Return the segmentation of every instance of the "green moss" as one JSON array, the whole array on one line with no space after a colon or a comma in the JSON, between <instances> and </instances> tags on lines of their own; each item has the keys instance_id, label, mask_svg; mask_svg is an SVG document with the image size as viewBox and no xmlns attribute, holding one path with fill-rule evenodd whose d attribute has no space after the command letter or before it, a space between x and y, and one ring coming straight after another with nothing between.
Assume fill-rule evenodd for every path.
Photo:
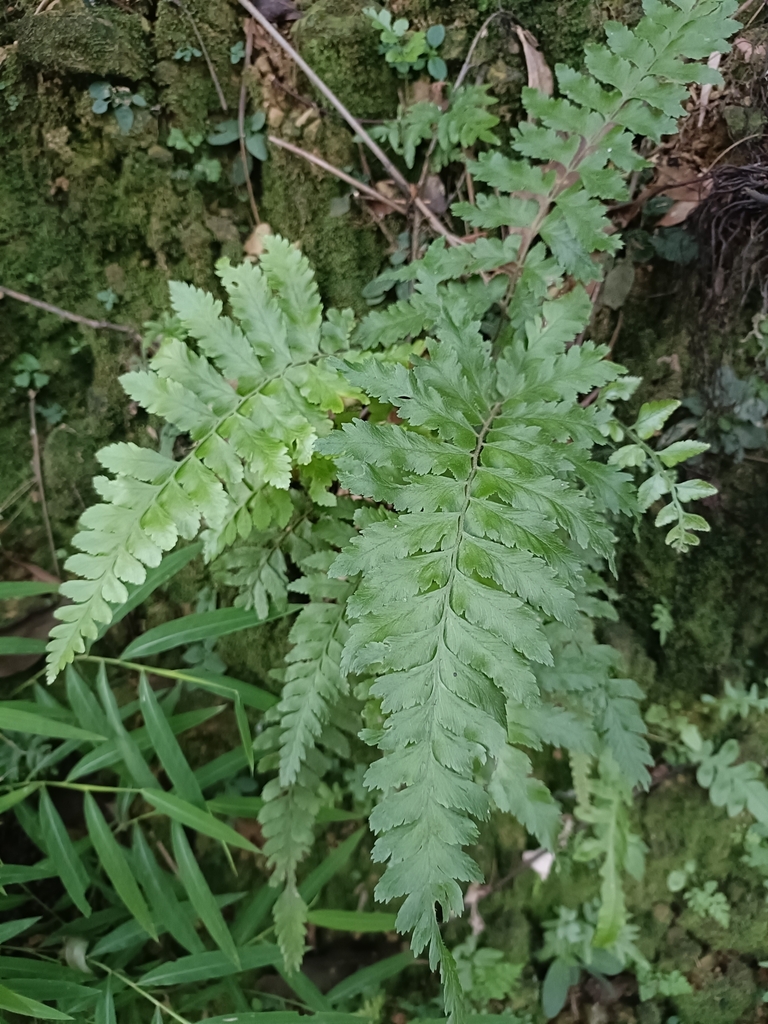
<instances>
[{"instance_id":1,"label":"green moss","mask_svg":"<svg viewBox=\"0 0 768 1024\"><path fill-rule=\"evenodd\" d=\"M393 116L397 105L397 77L378 52L378 36L370 22L361 12L366 3L355 0L317 0L306 9L305 17L296 24L294 31L295 40L303 57L339 98L357 117L384 118ZM321 96L320 101L325 105L327 101Z\"/></svg>"},{"instance_id":2,"label":"green moss","mask_svg":"<svg viewBox=\"0 0 768 1024\"><path fill-rule=\"evenodd\" d=\"M731 960L724 971L720 970L710 972L702 979L696 991L689 995L676 997L673 1001L681 1024L733 1024L737 1024L748 1011L752 1010L756 1002L756 986L751 970L738 960Z\"/></svg>"},{"instance_id":3,"label":"green moss","mask_svg":"<svg viewBox=\"0 0 768 1024\"><path fill-rule=\"evenodd\" d=\"M729 818L725 812L712 806L706 793L686 775L664 782L647 797L640 813L641 834L648 847L645 875L641 881L633 884L630 890L632 903L648 909L658 903L668 903L672 898L666 883L669 872L682 866L685 861L691 859L697 862L699 876L704 879L725 879L740 857L744 825Z\"/></svg>"},{"instance_id":4,"label":"green moss","mask_svg":"<svg viewBox=\"0 0 768 1024\"><path fill-rule=\"evenodd\" d=\"M360 296L361 290L378 272L383 258L384 240L373 223L351 205L350 212L339 216L331 216L331 201L349 190L336 180L284 151L274 151L263 168L263 213L274 230L298 242L315 269L319 286L325 303L339 307L351 307L361 314L367 308ZM325 128L318 148L326 154L337 152L336 165L352 161L351 148L342 129Z\"/></svg>"},{"instance_id":5,"label":"green moss","mask_svg":"<svg viewBox=\"0 0 768 1024\"><path fill-rule=\"evenodd\" d=\"M98 11L61 11L52 9L39 14L27 15L20 24L17 35L19 55L24 63L56 72L115 76L137 80L146 74L150 65L150 51L141 17L110 9L100 7Z\"/></svg>"}]
</instances>

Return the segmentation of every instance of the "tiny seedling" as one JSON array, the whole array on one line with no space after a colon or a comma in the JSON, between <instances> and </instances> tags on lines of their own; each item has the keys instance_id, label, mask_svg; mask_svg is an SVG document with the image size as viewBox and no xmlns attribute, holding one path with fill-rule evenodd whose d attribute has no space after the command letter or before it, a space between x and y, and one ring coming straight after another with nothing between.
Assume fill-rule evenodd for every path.
<instances>
[{"instance_id":1,"label":"tiny seedling","mask_svg":"<svg viewBox=\"0 0 768 1024\"><path fill-rule=\"evenodd\" d=\"M260 111L245 119L244 134L246 153L246 168L239 154L236 158L230 172L230 179L233 185L243 185L250 174L253 166L252 160L266 161L268 155L265 136L262 130L266 121L266 115ZM237 119L230 119L218 123L207 137L207 142L214 146L225 146L239 142L240 134Z\"/></svg>"},{"instance_id":2,"label":"tiny seedling","mask_svg":"<svg viewBox=\"0 0 768 1024\"><path fill-rule=\"evenodd\" d=\"M674 620L666 603L662 601L654 604L651 624L653 629L658 632L660 645L664 646L669 636L674 631Z\"/></svg>"},{"instance_id":3,"label":"tiny seedling","mask_svg":"<svg viewBox=\"0 0 768 1024\"><path fill-rule=\"evenodd\" d=\"M110 287L109 287L97 293L96 297L104 306L107 312L111 312L111 311L119 300L117 293Z\"/></svg>"},{"instance_id":4,"label":"tiny seedling","mask_svg":"<svg viewBox=\"0 0 768 1024\"><path fill-rule=\"evenodd\" d=\"M235 65L244 59L245 53L245 42L241 40L231 46L229 51L231 64Z\"/></svg>"},{"instance_id":5,"label":"tiny seedling","mask_svg":"<svg viewBox=\"0 0 768 1024\"><path fill-rule=\"evenodd\" d=\"M107 82L97 82L91 84L88 91L93 100L91 110L97 114L103 114L112 108L121 133L129 134L134 122L134 112L132 107L147 108L147 101L139 94L134 94L128 87L120 86L113 86Z\"/></svg>"},{"instance_id":6,"label":"tiny seedling","mask_svg":"<svg viewBox=\"0 0 768 1024\"><path fill-rule=\"evenodd\" d=\"M393 22L391 12L385 9L377 12L375 8L367 8L363 11L380 31L380 45L379 52L385 56L385 60L404 76L413 71L422 71L425 66L433 79L444 81L447 77L447 65L437 52L445 38L445 27L440 24L433 25L427 31L409 31L409 21L402 17Z\"/></svg>"},{"instance_id":7,"label":"tiny seedling","mask_svg":"<svg viewBox=\"0 0 768 1024\"><path fill-rule=\"evenodd\" d=\"M202 56L202 51L194 46L186 44L177 49L173 56L173 60L182 60L188 63L192 60L193 57L198 57Z\"/></svg>"},{"instance_id":8,"label":"tiny seedling","mask_svg":"<svg viewBox=\"0 0 768 1024\"><path fill-rule=\"evenodd\" d=\"M12 361L11 368L14 373L12 380L15 387L38 390L48 383L50 379L49 375L41 370L39 360L31 353L23 352Z\"/></svg>"},{"instance_id":9,"label":"tiny seedling","mask_svg":"<svg viewBox=\"0 0 768 1024\"><path fill-rule=\"evenodd\" d=\"M192 154L202 143L204 137L202 133L196 132L192 132L186 134L176 127L171 127L166 143L167 147Z\"/></svg>"}]
</instances>

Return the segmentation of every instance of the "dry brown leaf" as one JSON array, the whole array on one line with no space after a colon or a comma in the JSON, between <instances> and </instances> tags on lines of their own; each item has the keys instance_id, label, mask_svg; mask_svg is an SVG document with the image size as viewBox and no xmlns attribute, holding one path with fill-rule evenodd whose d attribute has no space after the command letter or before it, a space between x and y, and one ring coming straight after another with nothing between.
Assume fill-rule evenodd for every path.
<instances>
[{"instance_id":1,"label":"dry brown leaf","mask_svg":"<svg viewBox=\"0 0 768 1024\"><path fill-rule=\"evenodd\" d=\"M528 86L539 90L550 97L554 91L554 81L552 73L543 55L539 49L537 39L528 31L519 25L514 28L522 45L528 73Z\"/></svg>"},{"instance_id":2,"label":"dry brown leaf","mask_svg":"<svg viewBox=\"0 0 768 1024\"><path fill-rule=\"evenodd\" d=\"M676 226L683 223L688 217L700 204L700 200L684 200L676 202L674 204L658 222L658 227L669 227Z\"/></svg>"},{"instance_id":3,"label":"dry brown leaf","mask_svg":"<svg viewBox=\"0 0 768 1024\"><path fill-rule=\"evenodd\" d=\"M704 84L701 89L699 105L699 111L698 128L703 126L713 86L710 84ZM709 56L708 65L709 69L717 70L721 64L722 55L719 51L715 51Z\"/></svg>"},{"instance_id":4,"label":"dry brown leaf","mask_svg":"<svg viewBox=\"0 0 768 1024\"><path fill-rule=\"evenodd\" d=\"M754 56L762 59L766 57L766 46L762 43L754 44L744 37L739 37L734 42L734 50L741 55L743 59L747 62L751 61Z\"/></svg>"},{"instance_id":5,"label":"dry brown leaf","mask_svg":"<svg viewBox=\"0 0 768 1024\"><path fill-rule=\"evenodd\" d=\"M264 241L265 237L273 233L270 225L266 222L262 222L253 229L243 244L243 250L245 255L249 258L255 260L263 254L264 250Z\"/></svg>"}]
</instances>

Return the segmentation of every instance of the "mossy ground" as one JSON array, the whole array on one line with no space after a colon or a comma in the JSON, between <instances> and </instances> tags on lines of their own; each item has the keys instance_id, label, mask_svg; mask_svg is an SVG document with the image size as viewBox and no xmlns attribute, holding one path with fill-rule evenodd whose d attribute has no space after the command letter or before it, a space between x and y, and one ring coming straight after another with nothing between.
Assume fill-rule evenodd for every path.
<instances>
[{"instance_id":1,"label":"mossy ground","mask_svg":"<svg viewBox=\"0 0 768 1024\"><path fill-rule=\"evenodd\" d=\"M90 317L107 317L137 326L167 308L167 280L178 277L215 290L214 261L224 252L234 256L252 227L246 195L227 180L234 151L200 150L223 161L219 183L196 182L190 172L197 158L167 147L169 128L205 133L223 115L203 59L174 60L177 48L195 41L190 24L170 0L135 4L131 15L105 3L84 12L81 4L63 2L50 13L33 15L35 4L25 0L0 15L0 224L0 283ZM714 531L685 559L671 557L658 530L624 531L620 561L621 625L610 632L654 701L692 703L702 691L716 692L724 680L761 681L768 667L768 549L759 532L768 504L766 477L758 463L712 465L723 495L708 510ZM629 891L645 954L667 969L698 970L695 993L674 1003L681 1024L735 1024L757 1019L756 961L768 951L768 923L761 880L746 873L738 860L745 823L714 810L687 774L669 778L638 805L638 823L650 851L645 878ZM61 424L43 428L46 492L57 546L66 546L80 511L93 500L94 452L112 439L151 440L145 420L135 415L116 378L140 358L138 349L118 334L91 331L7 299L0 302L0 504L31 478L27 396L11 383L10 363L22 352L33 352L50 378L37 402L66 410ZM282 151L273 151L256 180L262 212L274 229L299 242L315 266L326 301L361 311L360 291L385 259L386 242L360 211L340 212L344 187ZM359 117L378 119L394 112L400 82L380 61L376 37L355 0L309 2L294 38L306 58ZM627 309L616 357L646 378L644 397L681 397L698 384L700 354L677 296L662 310L648 304L656 289L648 280ZM560 903L575 907L595 895L595 876L584 868L566 865L543 884L531 871L484 903L489 938L517 962L529 959L542 925ZM606 17L634 18L640 6L632 0L508 0L505 6L538 37L548 61L580 62L584 42ZM673 902L666 886L666 873L693 855L727 892L733 908L730 930L704 923ZM239 89L239 68L230 63L229 48L241 38L239 8L227 0L186 0L216 67L232 115ZM447 27L446 57L458 60L493 5L485 0L396 0L392 7L421 25L441 21ZM2 550L50 568L38 503L27 494L2 508ZM284 647L285 627L226 639L219 651L241 677L266 685L274 650ZM281 130L344 167L357 165L356 149L334 115L301 120L298 106ZM93 114L87 85L103 78L141 93L148 103L129 134L122 136L112 114ZM485 869L505 874L525 847L521 829L500 821L485 829L479 855ZM149 625L191 604L202 578L192 572L179 581L168 602L151 609ZM525 78L521 55L510 45L492 66L513 95ZM652 605L662 597L670 608L676 627L663 649L650 625ZM647 1006L634 1018L646 1024L665 1019L660 1008ZM717 356L737 349L737 335L718 340ZM110 313L96 295L109 287L117 297ZM229 736L222 732L205 740L211 754ZM680 374L658 359L678 353ZM362 880L371 870L364 856L355 869Z\"/></svg>"}]
</instances>

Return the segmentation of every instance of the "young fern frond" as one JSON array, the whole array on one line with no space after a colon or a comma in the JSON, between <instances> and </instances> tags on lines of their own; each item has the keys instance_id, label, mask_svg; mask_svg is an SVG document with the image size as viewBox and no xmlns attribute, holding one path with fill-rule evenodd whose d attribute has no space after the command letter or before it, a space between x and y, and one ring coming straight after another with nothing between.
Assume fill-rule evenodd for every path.
<instances>
[{"instance_id":1,"label":"young fern frond","mask_svg":"<svg viewBox=\"0 0 768 1024\"><path fill-rule=\"evenodd\" d=\"M615 943L627 923L627 915L622 880L625 871L638 879L642 876L646 846L639 837L630 830L629 809L632 802L632 788L610 752L606 751L599 760L597 778L591 778L583 773L576 790L579 797L575 811L580 820L592 825L592 835L581 837L574 852L575 859L584 862L600 861L601 901L593 944L598 947L610 947Z\"/></svg>"},{"instance_id":2,"label":"young fern frond","mask_svg":"<svg viewBox=\"0 0 768 1024\"><path fill-rule=\"evenodd\" d=\"M338 551L351 539L351 503L347 503L320 518L312 527L306 542L317 550L295 560L306 575L289 585L289 589L310 598L297 617L288 637L293 645L286 657L286 668L279 673L283 686L280 703L268 713L273 724L259 743L273 752L260 763L260 770L277 768L277 776L263 788L264 805L258 817L266 840L264 849L272 872L271 884L285 884L274 911L277 938L288 970L298 969L303 953L307 909L297 889L296 871L312 845L314 823L321 803L317 791L330 762L317 747L318 743L333 753L346 757L350 748L340 726L354 733L359 724L339 707L350 690L340 663L348 632L345 613L348 597L354 592L355 582L328 578L328 570Z\"/></svg>"},{"instance_id":3,"label":"young fern frond","mask_svg":"<svg viewBox=\"0 0 768 1024\"><path fill-rule=\"evenodd\" d=\"M327 413L341 411L351 388L327 363L326 354L344 344L343 314L324 325L318 292L307 261L292 245L278 237L269 237L260 265L219 263L218 270L236 320L223 315L221 302L199 289L177 282L170 285L174 312L200 351L173 337L152 358L149 370L125 374L120 380L128 395L149 411L163 417L192 438L193 450L178 462L153 451L124 443L109 446L98 454L99 460L116 478L97 477L95 484L104 501L84 512L74 543L81 551L70 558L66 567L84 578L63 583L61 593L74 601L56 610L61 623L52 630L48 667L50 680L111 620L112 606L127 599L126 583L142 583L148 566L155 566L178 539L196 537L203 521L216 536L208 544L209 554L256 529L286 525L294 508L287 493L296 466L310 472L314 440L333 427Z\"/></svg>"}]
</instances>

